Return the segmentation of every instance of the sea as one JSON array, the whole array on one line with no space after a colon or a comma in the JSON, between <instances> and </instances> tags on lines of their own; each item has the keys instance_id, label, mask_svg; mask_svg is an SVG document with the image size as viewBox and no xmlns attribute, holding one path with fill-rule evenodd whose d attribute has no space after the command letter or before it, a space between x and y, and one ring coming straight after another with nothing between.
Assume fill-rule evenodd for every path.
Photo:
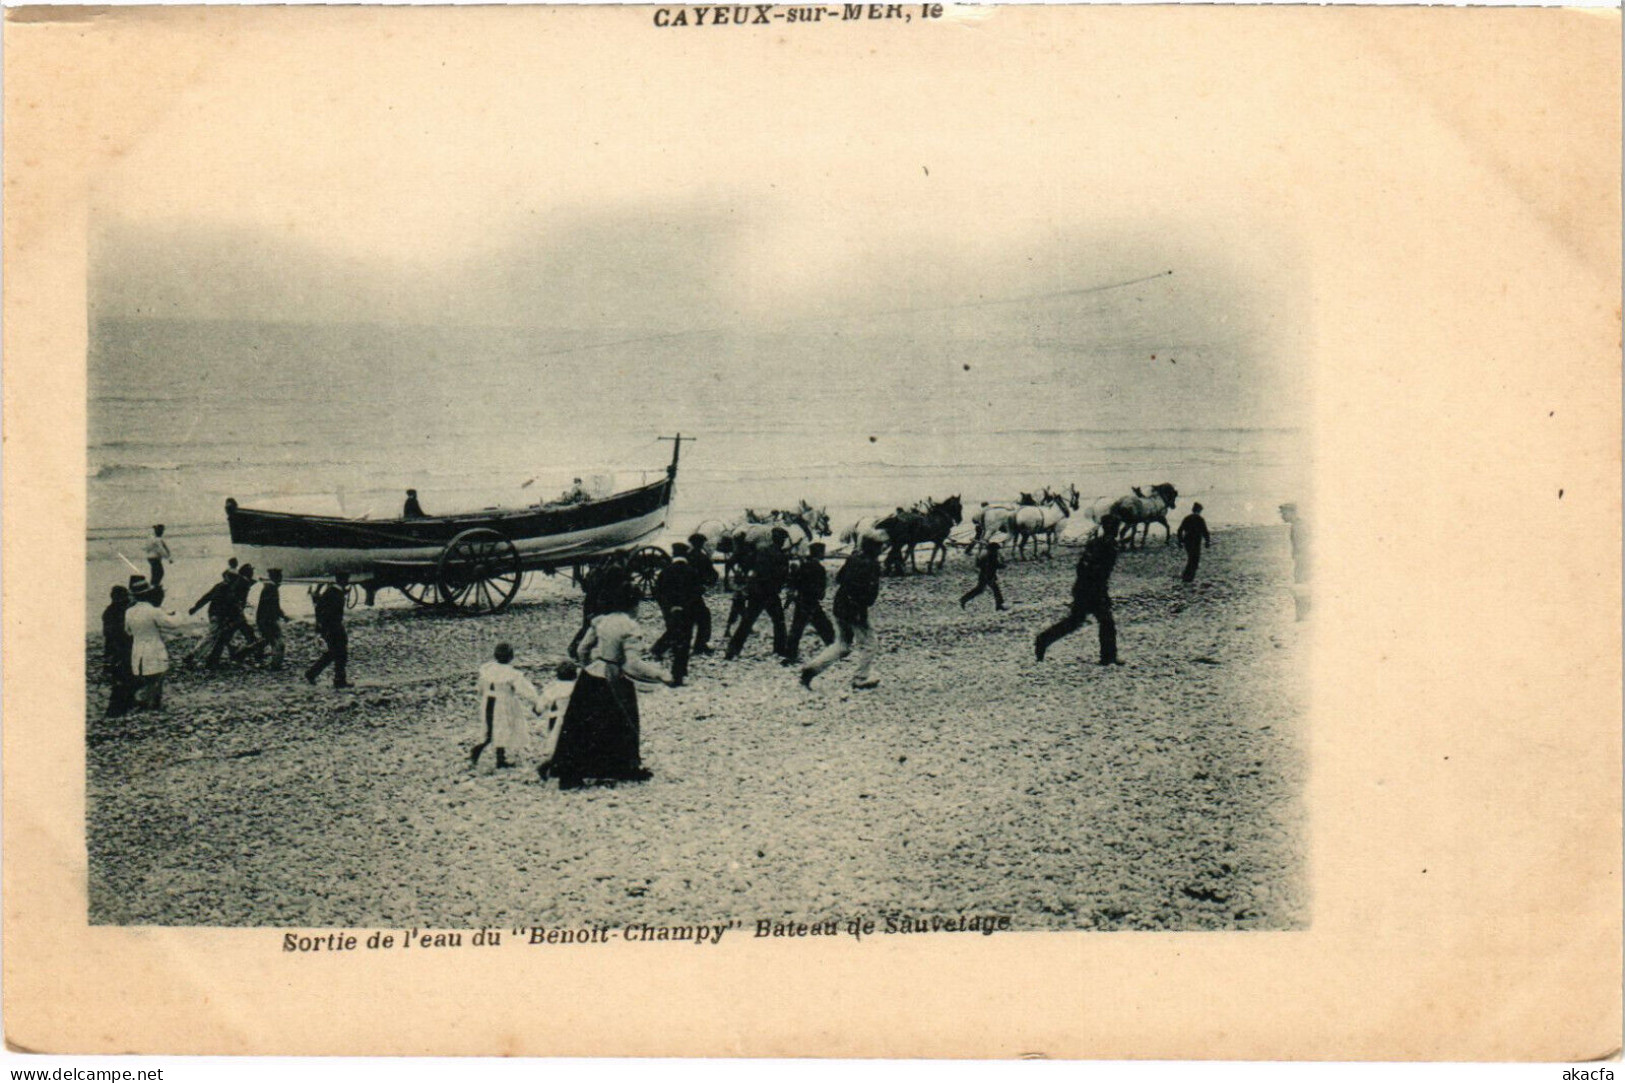
<instances>
[{"instance_id":1,"label":"sea","mask_svg":"<svg viewBox=\"0 0 1625 1083\"><path fill-rule=\"evenodd\" d=\"M1302 498L1308 477L1307 436L1300 418L1247 405L1270 401L1269 388L1224 393L1225 373L1210 373L1184 387L1122 377L1122 367L1062 353L1051 345L986 339L950 328L923 341L912 329L877 325L756 331L481 328L124 318L93 320L88 368L88 605L95 611L141 557L152 524L162 522L176 558L176 589L206 589L231 551L222 505L229 496L248 507L374 517L397 515L406 488L415 488L430 514L533 503L560 494L576 476L605 492L656 479L671 459L673 434L684 437L668 542L702 522L806 502L827 507L837 533L845 523L921 500L959 494L967 506L1075 484L1083 503L1164 481L1179 488L1181 509L1200 499L1210 526L1278 523L1277 505Z\"/></svg>"}]
</instances>

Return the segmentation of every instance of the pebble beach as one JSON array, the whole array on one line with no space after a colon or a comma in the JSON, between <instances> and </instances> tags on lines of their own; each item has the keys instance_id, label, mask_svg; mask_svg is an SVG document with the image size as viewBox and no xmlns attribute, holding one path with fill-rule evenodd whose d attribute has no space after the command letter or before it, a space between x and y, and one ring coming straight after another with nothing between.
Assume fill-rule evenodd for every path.
<instances>
[{"instance_id":1,"label":"pebble beach","mask_svg":"<svg viewBox=\"0 0 1625 1083\"><path fill-rule=\"evenodd\" d=\"M1304 807L1307 635L1294 619L1285 528L1237 527L1217 532L1195 585L1178 580L1183 555L1159 542L1121 556L1112 583L1124 667L1099 667L1092 623L1034 661L1031 637L1065 611L1076 552L1014 564L1000 575L1011 610L996 613L987 594L962 613L956 598L975 581L970 560L955 552L944 571L886 580L872 618L880 641L877 689L850 689L851 662L836 665L808 691L773 656L765 619L738 662L696 657L686 686L642 693L642 751L653 781L564 792L538 781L533 766L470 769L467 750L480 738L473 675L498 641L508 641L540 687L579 623L579 595L560 591L472 620L394 607L349 612L352 690L306 685L299 673L320 650L310 623L288 625L288 668L171 672L163 710L105 719L99 636L87 642L87 821L90 922L117 925L453 928L826 920L854 916L1008 916L1010 929L1193 930L1304 928L1308 922ZM647 603L641 614L649 642L659 633L659 612ZM728 599L713 591L710 603L720 633Z\"/></svg>"}]
</instances>

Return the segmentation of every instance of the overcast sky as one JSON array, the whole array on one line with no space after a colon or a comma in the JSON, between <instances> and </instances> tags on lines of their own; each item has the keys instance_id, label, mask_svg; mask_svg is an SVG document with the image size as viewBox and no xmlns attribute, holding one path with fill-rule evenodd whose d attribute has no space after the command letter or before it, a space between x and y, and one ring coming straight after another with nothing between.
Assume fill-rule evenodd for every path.
<instances>
[{"instance_id":1,"label":"overcast sky","mask_svg":"<svg viewBox=\"0 0 1625 1083\"><path fill-rule=\"evenodd\" d=\"M1153 72L1114 44L1108 21L1061 53L1042 33L1002 35L995 64L974 24L899 28L887 53L857 54L842 29L740 39L725 68L679 33L642 27L646 9L629 10L627 33L608 44L579 14L514 22L511 35L480 26L477 49L446 28L480 24L402 20L370 49L333 57L296 33L262 34L226 46L177 28L174 96L96 183L90 298L96 316L521 326L568 330L582 340L724 328L747 334L849 324L886 312L888 334L1034 342L1075 353L1206 356L1246 382L1277 383L1293 369L1300 301L1292 240L1268 204L1280 195L1248 187L1273 133L1254 127L1231 141L1212 138L1254 94L1262 106L1274 91L1269 72L1214 71L1172 54ZM1205 79L1226 86L1223 108L1199 92ZM848 63L848 77L831 79L830 60ZM1089 292L1151 278L1151 286Z\"/></svg>"}]
</instances>

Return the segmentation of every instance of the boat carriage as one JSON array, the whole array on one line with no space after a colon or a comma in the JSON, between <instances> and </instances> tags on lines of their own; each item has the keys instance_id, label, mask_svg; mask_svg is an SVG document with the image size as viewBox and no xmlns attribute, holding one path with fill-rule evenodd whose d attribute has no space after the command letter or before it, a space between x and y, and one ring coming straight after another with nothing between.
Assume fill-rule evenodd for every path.
<instances>
[{"instance_id":1,"label":"boat carriage","mask_svg":"<svg viewBox=\"0 0 1625 1083\"><path fill-rule=\"evenodd\" d=\"M682 437L675 438L671 464L660 481L595 499L511 509L489 508L475 512L380 520L311 515L245 508L228 498L225 507L232 546L239 559L264 569L279 568L287 580L324 581L346 572L372 605L380 588L395 588L417 605L474 613L497 612L507 607L519 590L526 572L538 570L550 575L566 567L580 580L583 567L609 559L625 559L637 586L647 595L670 556L663 550L646 542L665 527L675 488Z\"/></svg>"}]
</instances>

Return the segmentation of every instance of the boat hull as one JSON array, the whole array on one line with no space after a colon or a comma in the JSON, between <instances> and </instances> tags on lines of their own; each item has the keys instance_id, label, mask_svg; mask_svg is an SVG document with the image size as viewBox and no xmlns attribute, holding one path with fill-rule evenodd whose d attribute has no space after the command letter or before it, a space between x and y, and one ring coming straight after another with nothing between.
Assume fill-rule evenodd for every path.
<instances>
[{"instance_id":1,"label":"boat hull","mask_svg":"<svg viewBox=\"0 0 1625 1083\"><path fill-rule=\"evenodd\" d=\"M263 511L227 504L227 517L235 556L263 570L279 568L287 579L327 578L343 571L358 581L407 582L428 580L445 547L466 530L493 530L513 543L526 569L568 565L604 552L637 544L659 532L666 525L674 481L669 478L662 482L576 505L476 512L414 519L364 520Z\"/></svg>"}]
</instances>

